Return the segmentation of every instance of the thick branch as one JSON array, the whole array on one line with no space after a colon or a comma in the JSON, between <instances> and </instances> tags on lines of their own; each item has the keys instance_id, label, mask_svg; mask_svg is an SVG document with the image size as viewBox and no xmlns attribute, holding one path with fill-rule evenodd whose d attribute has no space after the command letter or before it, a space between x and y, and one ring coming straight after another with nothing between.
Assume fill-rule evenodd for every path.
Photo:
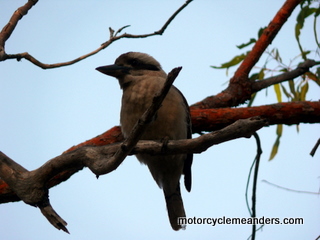
<instances>
[{"instance_id":1,"label":"thick branch","mask_svg":"<svg viewBox=\"0 0 320 240\"><path fill-rule=\"evenodd\" d=\"M237 108L201 109L197 109L190 107L193 127L193 132L212 131L219 129L231 124L238 119L243 119L257 116L261 116L268 119L269 125L282 124L289 125L303 123L320 123L320 102L313 102L304 101L300 102L279 103L255 107Z\"/></svg>"},{"instance_id":2,"label":"thick branch","mask_svg":"<svg viewBox=\"0 0 320 240\"><path fill-rule=\"evenodd\" d=\"M280 103L255 107L210 109L198 109L191 107L190 109L192 124L192 132L195 133L207 132L219 130L231 124L240 119L245 119L258 116L262 116L268 120L269 125L283 124L288 125L303 123L320 123L320 102L312 102L305 101L299 102ZM102 146L105 145L123 141L123 137L119 126L115 126L104 133L80 144L72 147L63 153L69 152L86 145Z\"/></svg>"},{"instance_id":3,"label":"thick branch","mask_svg":"<svg viewBox=\"0 0 320 240\"><path fill-rule=\"evenodd\" d=\"M50 182L53 178L48 178L65 171L69 171L74 173L84 167L89 167L92 172L101 174L111 172L108 163L118 150L122 143L116 143L98 147L92 146L84 146L70 152L61 155L52 159L39 168L29 172L26 169L22 176L19 171L20 166L1 152L0 153L0 176L6 176L4 179L10 186L13 191L6 191L6 194L0 194L0 203L12 201L18 201L26 196L24 195L15 193L23 191L28 192L28 196L34 199L34 194L41 195L39 192L42 186L53 186ZM198 138L172 141L168 141L165 153L163 150L163 143L155 141L139 141L130 154L137 153L147 153L155 155L161 154L199 153L205 151L213 145L217 144L241 137L249 137L255 132L267 124L266 120L259 118L248 119L240 120L229 126L221 130L207 134L202 135ZM0 189L4 189L5 182L1 182ZM15 187L18 185L23 186L22 189ZM24 201L33 202L30 199L24 200ZM20 177L16 178L16 174Z\"/></svg>"},{"instance_id":4,"label":"thick branch","mask_svg":"<svg viewBox=\"0 0 320 240\"><path fill-rule=\"evenodd\" d=\"M173 14L160 29L152 33L146 34L137 35L124 33L124 34L117 36L117 34L121 32L124 28L129 27L127 26L120 28L114 35L114 31L109 27L110 32L110 36L109 40L103 43L100 47L95 50L90 52L75 59L66 62L50 64L43 63L37 59L27 52L15 54L6 54L4 50L4 42L8 39L10 35L4 40L2 45L0 40L0 51L3 46L3 51L2 58L0 54L0 62L9 59L16 59L19 61L22 59L26 59L35 65L44 69L49 69L54 68L71 65L91 56L97 53L106 48L114 42L120 39L125 38L146 38L152 36L158 35L162 35L166 29L173 20L192 0L187 0L180 8L173 13ZM12 27L11 32L13 31L15 26ZM31 0L29 0L29 2L34 2ZM36 2L38 1L33 1Z\"/></svg>"},{"instance_id":5,"label":"thick branch","mask_svg":"<svg viewBox=\"0 0 320 240\"><path fill-rule=\"evenodd\" d=\"M298 124L303 122L306 123L320 123L320 102L293 102L289 103L281 103L257 107L243 108L213 109L206 109L204 110L191 108L191 114L193 127L193 131L196 132L211 131L221 129L231 124L237 120L258 116L262 116L268 119L269 125L278 124ZM117 126L96 137L69 149L65 151L63 155L85 146L102 146L107 145L117 147L114 143L123 142L123 138L120 127ZM47 183L47 187L50 188L66 180L75 173L83 168L83 166L79 160L78 164L73 163L64 170L62 167L56 167L57 171L50 170L47 174L50 179ZM7 183L0 179L0 202L18 201L20 199L8 185ZM83 150L82 155L90 154L90 150L86 151ZM112 153L104 152L104 155L108 155L112 156ZM47 166L46 170L51 168Z\"/></svg>"}]
</instances>

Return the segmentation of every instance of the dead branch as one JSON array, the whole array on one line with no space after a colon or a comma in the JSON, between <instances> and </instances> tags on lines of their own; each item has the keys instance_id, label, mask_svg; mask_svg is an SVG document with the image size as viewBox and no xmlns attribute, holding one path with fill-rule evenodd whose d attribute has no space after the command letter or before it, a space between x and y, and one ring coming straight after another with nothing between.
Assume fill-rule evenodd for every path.
<instances>
[{"instance_id":1,"label":"dead branch","mask_svg":"<svg viewBox=\"0 0 320 240\"><path fill-rule=\"evenodd\" d=\"M39 1L37 0L28 0L28 1L24 6L20 7L14 12L9 21L0 32L0 61L2 61L6 58L5 47L5 42L9 39L17 24L20 19L27 14L30 9Z\"/></svg>"},{"instance_id":2,"label":"dead branch","mask_svg":"<svg viewBox=\"0 0 320 240\"><path fill-rule=\"evenodd\" d=\"M18 22L22 17L24 15L27 13L18 15L20 18L14 17L11 24L11 20L6 26L8 25L11 27L6 27L1 31L0 36L0 61L4 61L8 59L15 59L19 61L22 59L26 59L35 65L44 69L48 69L66 66L71 65L89 57L97 53L106 48L114 42L120 39L125 38L146 38L152 36L158 35L162 35L166 29L173 20L188 4L192 2L192 0L187 0L180 8L173 13L173 14L165 23L160 29L152 33L137 35L124 33L124 34L117 36L117 34L121 32L124 28L128 27L128 25L121 28L117 30L115 34L113 29L109 28L110 36L109 40L101 44L101 46L91 52L72 60L60 63L49 64L43 63L37 59L27 52L14 54L6 54L4 46L6 41L10 36ZM27 4L24 7L28 4L28 11L37 1L35 0L29 0ZM15 13L21 8L19 8L14 14L15 17Z\"/></svg>"},{"instance_id":3,"label":"dead branch","mask_svg":"<svg viewBox=\"0 0 320 240\"><path fill-rule=\"evenodd\" d=\"M313 157L317 150L320 144L320 138L319 138L316 143L314 147L312 149L310 153L311 156Z\"/></svg>"}]
</instances>

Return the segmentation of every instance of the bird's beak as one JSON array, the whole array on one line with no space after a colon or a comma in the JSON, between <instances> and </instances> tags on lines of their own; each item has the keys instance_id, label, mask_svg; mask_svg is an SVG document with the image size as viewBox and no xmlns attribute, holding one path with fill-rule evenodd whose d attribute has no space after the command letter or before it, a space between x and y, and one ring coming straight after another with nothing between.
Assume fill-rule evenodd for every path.
<instances>
[{"instance_id":1,"label":"bird's beak","mask_svg":"<svg viewBox=\"0 0 320 240\"><path fill-rule=\"evenodd\" d=\"M128 73L131 68L130 67L115 65L117 64L112 64L114 65L110 65L98 67L95 69L98 70L100 72L110 76L117 77L121 77L119 76L124 75Z\"/></svg>"}]
</instances>

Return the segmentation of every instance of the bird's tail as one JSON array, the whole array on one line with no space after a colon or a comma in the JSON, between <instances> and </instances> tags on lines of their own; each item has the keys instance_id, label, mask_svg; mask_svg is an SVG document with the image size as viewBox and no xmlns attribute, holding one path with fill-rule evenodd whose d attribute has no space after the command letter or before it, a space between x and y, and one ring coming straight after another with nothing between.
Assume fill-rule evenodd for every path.
<instances>
[{"instance_id":1,"label":"bird's tail","mask_svg":"<svg viewBox=\"0 0 320 240\"><path fill-rule=\"evenodd\" d=\"M177 188L173 191L166 191L164 187L164 192L166 203L168 214L169 219L171 225L174 230L184 229L186 225L182 225L178 223L178 219L180 218L184 218L186 217L182 199L180 191L180 185L179 182Z\"/></svg>"}]
</instances>

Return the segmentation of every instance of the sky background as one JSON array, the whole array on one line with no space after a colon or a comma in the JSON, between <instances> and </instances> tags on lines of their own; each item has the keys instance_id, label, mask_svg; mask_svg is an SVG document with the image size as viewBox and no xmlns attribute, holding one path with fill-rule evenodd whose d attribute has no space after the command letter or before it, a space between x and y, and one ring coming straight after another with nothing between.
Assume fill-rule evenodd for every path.
<instances>
[{"instance_id":1,"label":"sky background","mask_svg":"<svg viewBox=\"0 0 320 240\"><path fill-rule=\"evenodd\" d=\"M76 64L66 67L44 70L25 60L20 61L10 60L0 63L1 78L0 83L0 150L30 171L35 169L72 146L98 135L119 123L121 93L117 80L95 71L96 67L113 63L120 54L130 51L138 51L148 53L158 60L166 72L177 66L184 67L175 83L191 104L222 91L235 69L231 69L227 77L225 70L211 69L210 65L219 65L229 60L234 56L250 49L238 50L236 46L257 36L257 31L268 24L284 2L277 0L264 0L222 1L196 0L180 13L169 26L163 35L142 39L124 39L114 42L110 47L91 57ZM154 181L146 166L141 165L134 157L128 157L117 170L98 179L86 168L63 183L50 190L50 200L53 207L68 224L69 235L54 228L37 209L20 202L0 204L0 238L8 240L67 239L200 239L247 239L251 233L251 225L188 225L186 230L176 232L171 229L167 215L163 194ZM54 63L68 61L92 51L109 39L109 26L116 30L126 25L132 25L124 31L134 34L150 33L160 29L166 20L183 4L184 0L166 1L116 1L52 0L38 2L18 24L10 39L6 43L7 54L28 52L44 63ZM273 161L268 161L271 149L276 137L276 126L265 127L259 131L263 150L259 173L257 197L257 217L304 217L304 225L267 225L257 233L257 239L315 239L319 236L320 212L319 195L290 192L266 184L263 180L289 188L304 191L319 192L319 181L320 157L319 150L312 159L309 153L319 137L320 129L319 124L301 124L299 134L294 126L285 126L278 154ZM244 200L248 172L256 153L256 144L253 137L249 139L238 139L212 147L208 151L194 156L193 170L193 184L191 194L182 187L182 194L187 217L250 217ZM300 53L294 37L295 11L269 48L278 47L284 63L289 63ZM0 0L0 28L6 24L15 10L27 1ZM308 19L302 32L302 44L307 49L316 49L311 24L314 19ZM271 89L261 91L254 103L255 106L276 103L276 97ZM319 87L311 81L307 100L318 101L320 94ZM319 55L312 53L308 57L319 61Z\"/></svg>"}]
</instances>

